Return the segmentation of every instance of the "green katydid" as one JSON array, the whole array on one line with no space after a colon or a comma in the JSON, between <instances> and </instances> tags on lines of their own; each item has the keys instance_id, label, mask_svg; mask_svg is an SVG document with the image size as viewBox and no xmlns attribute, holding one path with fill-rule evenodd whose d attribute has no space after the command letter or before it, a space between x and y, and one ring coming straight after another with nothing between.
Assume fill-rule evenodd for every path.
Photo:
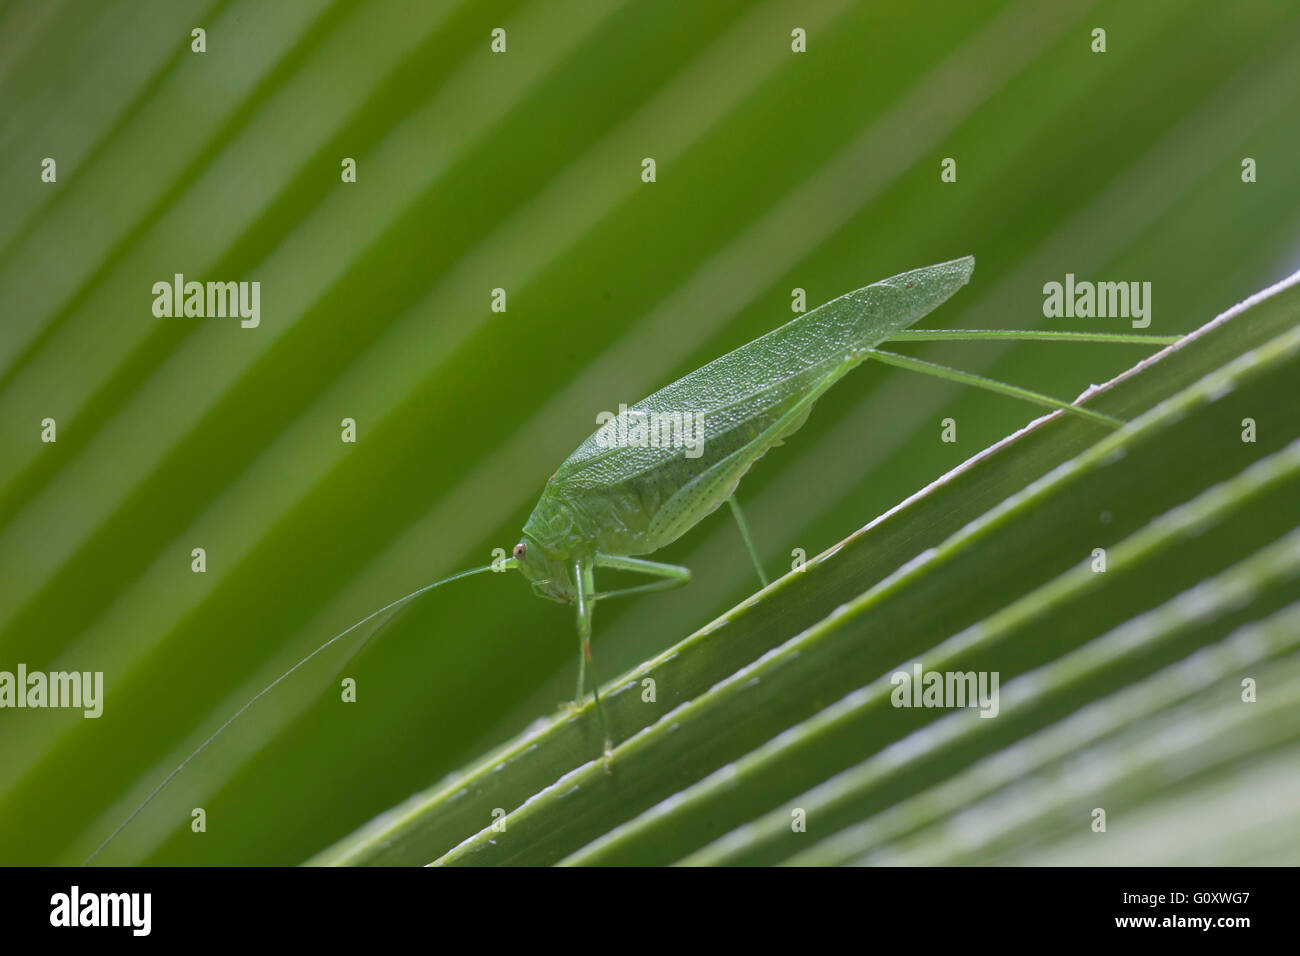
<instances>
[{"instance_id":1,"label":"green katydid","mask_svg":"<svg viewBox=\"0 0 1300 956\"><path fill-rule=\"evenodd\" d=\"M804 425L817 399L854 367L870 359L993 391L1073 414L1110 428L1125 424L1102 413L1022 388L878 349L890 341L1005 339L1170 344L1178 337L1121 334L980 330L909 331L911 326L948 299L970 280L975 260L969 256L906 272L840 296L692 372L603 424L550 477L509 558L431 583L379 609L318 647L248 701L161 781L85 862L93 860L180 771L253 704L317 655L358 628L441 585L490 570L519 570L539 596L574 606L580 647L576 700L581 705L589 682L603 735L605 768L609 770L613 746L591 660L592 611L599 601L683 586L692 578L688 568L642 559L676 540L725 503L729 505L762 585L768 582L734 491L752 464ZM704 426L689 443L617 441L628 431L629 418L648 414L667 418L692 416ZM643 585L602 592L595 587L596 568L641 573L657 579Z\"/></svg>"}]
</instances>

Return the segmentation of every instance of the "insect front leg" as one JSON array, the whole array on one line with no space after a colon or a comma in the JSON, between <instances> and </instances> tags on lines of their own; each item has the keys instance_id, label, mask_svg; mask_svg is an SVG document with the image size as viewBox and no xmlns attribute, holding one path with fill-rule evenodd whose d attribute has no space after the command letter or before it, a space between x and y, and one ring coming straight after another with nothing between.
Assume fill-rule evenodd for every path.
<instances>
[{"instance_id":1,"label":"insect front leg","mask_svg":"<svg viewBox=\"0 0 1300 956\"><path fill-rule=\"evenodd\" d=\"M606 772L610 772L610 762L612 758L612 741L600 697L599 680L594 670L590 645L593 613L596 595L592 563L575 561L573 567L576 590L577 625L580 643L578 691L579 704L583 693L585 674L589 672L593 689L595 706L604 739L603 754Z\"/></svg>"}]
</instances>

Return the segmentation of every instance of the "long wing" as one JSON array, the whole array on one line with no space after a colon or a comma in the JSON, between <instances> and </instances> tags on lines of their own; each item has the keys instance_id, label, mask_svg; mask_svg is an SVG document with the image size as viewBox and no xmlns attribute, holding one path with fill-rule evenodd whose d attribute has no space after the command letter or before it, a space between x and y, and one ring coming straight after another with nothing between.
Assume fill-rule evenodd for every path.
<instances>
[{"instance_id":1,"label":"long wing","mask_svg":"<svg viewBox=\"0 0 1300 956\"><path fill-rule=\"evenodd\" d=\"M971 256L897 275L840 297L752 341L663 388L599 428L559 467L546 492L569 505L585 532L610 554L645 554L665 544L662 519L652 530L657 513L689 484L723 463L737 474L716 492L728 492L756 459L803 424L817 396L866 357L866 350L877 346L939 306L968 281L975 263ZM726 500L715 493L695 521Z\"/></svg>"}]
</instances>

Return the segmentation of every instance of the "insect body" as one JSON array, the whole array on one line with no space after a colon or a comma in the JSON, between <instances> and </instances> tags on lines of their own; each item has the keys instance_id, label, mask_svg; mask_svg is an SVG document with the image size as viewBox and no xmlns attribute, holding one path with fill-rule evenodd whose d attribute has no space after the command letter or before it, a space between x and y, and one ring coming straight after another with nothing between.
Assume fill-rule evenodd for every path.
<instances>
[{"instance_id":1,"label":"insect body","mask_svg":"<svg viewBox=\"0 0 1300 956\"><path fill-rule=\"evenodd\" d=\"M975 260L969 256L907 272L843 295L734 350L649 396L633 410L625 409L586 439L550 478L508 560L464 571L399 598L325 642L252 698L175 768L89 857L90 863L182 769L245 711L311 659L353 631L443 583L490 570L519 569L538 595L575 606L580 650L576 698L581 701L590 667L593 606L604 599L682 586L691 579L689 569L641 558L671 543L726 502L730 506L761 582L768 583L733 491L754 462L804 425L817 399L839 379L868 358L1056 408L1113 428L1124 423L1091 409L1014 386L878 349L889 340L1035 339L1168 345L1178 338L1124 334L977 330L909 331L911 326L958 291L971 277ZM617 440L631 430L631 419L648 415L703 423L689 444ZM645 585L600 592L594 580L597 568L636 572L655 578ZM604 755L608 771L612 745L600 699L598 681L592 676L595 705L605 736Z\"/></svg>"},{"instance_id":2,"label":"insect body","mask_svg":"<svg viewBox=\"0 0 1300 956\"><path fill-rule=\"evenodd\" d=\"M611 596L684 585L691 578L688 569L634 558L664 548L730 499L738 483L755 461L805 423L817 398L881 344L940 305L969 280L975 261L968 257L902 274L837 298L717 359L646 398L632 412L626 409L583 442L550 479L513 552L518 567L540 596L576 605L581 649L578 696L583 694L583 675L589 663L592 605ZM620 445L611 438L629 431L628 416L646 415L703 421L703 432L692 449L665 443ZM642 572L660 578L650 585L603 593L594 590L596 567Z\"/></svg>"},{"instance_id":3,"label":"insect body","mask_svg":"<svg viewBox=\"0 0 1300 956\"><path fill-rule=\"evenodd\" d=\"M541 595L572 602L577 581L571 576L572 564L590 565L599 557L649 554L671 543L726 501L752 463L804 424L817 398L848 371L868 358L871 350L929 313L969 280L975 261L969 257L903 274L844 295L739 348L658 391L590 436L553 474L525 527L519 567ZM626 419L639 413L703 420L705 435L695 437L703 449L693 458L687 448L656 445L618 446L610 436L629 430Z\"/></svg>"}]
</instances>

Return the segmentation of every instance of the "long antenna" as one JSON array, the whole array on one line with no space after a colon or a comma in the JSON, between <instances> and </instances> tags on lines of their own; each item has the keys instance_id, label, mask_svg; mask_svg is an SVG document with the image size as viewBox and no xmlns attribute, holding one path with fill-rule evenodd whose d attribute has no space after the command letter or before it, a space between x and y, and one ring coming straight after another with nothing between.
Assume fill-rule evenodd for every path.
<instances>
[{"instance_id":1,"label":"long antenna","mask_svg":"<svg viewBox=\"0 0 1300 956\"><path fill-rule=\"evenodd\" d=\"M153 800L186 766L253 705L291 675L319 654L359 627L405 603L439 586L466 577L494 569L492 564L460 572L422 587L388 604L360 620L316 648L265 687L241 707L167 775L148 795L83 862L83 866L89 865ZM516 567L517 561L513 558L508 558L496 566L505 569Z\"/></svg>"}]
</instances>

